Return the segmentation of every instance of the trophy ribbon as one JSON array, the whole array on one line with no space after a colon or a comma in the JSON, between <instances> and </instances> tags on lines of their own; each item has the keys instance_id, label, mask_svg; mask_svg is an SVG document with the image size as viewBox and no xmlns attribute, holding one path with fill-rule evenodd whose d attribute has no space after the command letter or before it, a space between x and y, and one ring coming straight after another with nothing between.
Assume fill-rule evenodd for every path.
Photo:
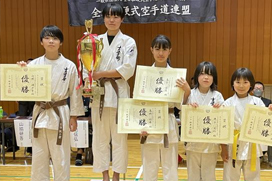
<instances>
[{"instance_id":1,"label":"trophy ribbon","mask_svg":"<svg viewBox=\"0 0 272 181\"><path fill-rule=\"evenodd\" d=\"M89 34L85 35L84 33L84 36L78 41L77 52L77 59L78 69L80 81L78 86L77 87L78 90L83 83L82 77L81 73L82 75L82 69L80 59L81 59L80 54L81 44L82 40L89 36L90 40L91 38L92 43L92 47L93 59L91 67L91 70L93 70L96 65L96 47L95 40L93 36L98 36L95 34ZM93 71L89 71L89 75L90 87L92 84L92 75Z\"/></svg>"}]
</instances>

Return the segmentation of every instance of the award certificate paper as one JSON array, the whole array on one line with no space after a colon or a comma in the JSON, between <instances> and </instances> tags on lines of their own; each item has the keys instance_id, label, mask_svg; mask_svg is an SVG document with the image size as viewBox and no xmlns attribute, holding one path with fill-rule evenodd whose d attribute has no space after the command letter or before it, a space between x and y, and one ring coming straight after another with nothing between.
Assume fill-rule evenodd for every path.
<instances>
[{"instance_id":1,"label":"award certificate paper","mask_svg":"<svg viewBox=\"0 0 272 181\"><path fill-rule=\"evenodd\" d=\"M51 65L34 65L23 67L21 67L15 64L0 64L1 78L1 100L6 101L51 101Z\"/></svg>"},{"instance_id":2,"label":"award certificate paper","mask_svg":"<svg viewBox=\"0 0 272 181\"><path fill-rule=\"evenodd\" d=\"M214 108L210 106L200 106L196 108L188 105L184 105L186 106L182 106L181 130L181 141L190 142L194 142L217 143L233 143L234 116L234 107L226 107Z\"/></svg>"},{"instance_id":3,"label":"award certificate paper","mask_svg":"<svg viewBox=\"0 0 272 181\"><path fill-rule=\"evenodd\" d=\"M246 110L245 110L243 122L241 128L239 140L249 142L260 144L268 145L272 146L272 111L265 107L253 105L248 104L247 106L246 104Z\"/></svg>"},{"instance_id":4,"label":"award certificate paper","mask_svg":"<svg viewBox=\"0 0 272 181\"><path fill-rule=\"evenodd\" d=\"M77 130L74 132L70 132L70 143L71 147L76 148L88 148L89 146L89 125L88 120L78 120L77 123Z\"/></svg>"},{"instance_id":5,"label":"award certificate paper","mask_svg":"<svg viewBox=\"0 0 272 181\"><path fill-rule=\"evenodd\" d=\"M182 100L184 93L184 91L180 88L176 86L176 80L181 77L185 79L186 79L186 75L187 69L177 68L164 68L145 66L137 66L135 82L133 94L133 99L146 100L154 101L175 102L180 103Z\"/></svg>"},{"instance_id":6,"label":"award certificate paper","mask_svg":"<svg viewBox=\"0 0 272 181\"><path fill-rule=\"evenodd\" d=\"M164 102L157 102L151 101L137 100L126 98L119 98L118 109L118 133L141 133L141 131L146 131L151 134L163 134L169 132L168 111L168 103Z\"/></svg>"}]
</instances>

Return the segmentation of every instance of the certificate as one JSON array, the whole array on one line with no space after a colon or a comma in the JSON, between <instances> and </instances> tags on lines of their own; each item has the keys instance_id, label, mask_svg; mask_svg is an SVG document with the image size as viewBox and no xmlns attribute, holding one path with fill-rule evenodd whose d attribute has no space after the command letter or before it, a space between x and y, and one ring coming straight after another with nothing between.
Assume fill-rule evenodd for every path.
<instances>
[{"instance_id":1,"label":"certificate","mask_svg":"<svg viewBox=\"0 0 272 181\"><path fill-rule=\"evenodd\" d=\"M70 141L71 147L76 148L88 148L89 146L89 125L88 120L80 120L82 121L77 121L77 130L74 132L70 132Z\"/></svg>"},{"instance_id":2,"label":"certificate","mask_svg":"<svg viewBox=\"0 0 272 181\"><path fill-rule=\"evenodd\" d=\"M216 143L233 143L234 116L234 107L226 107L214 108L210 106L200 106L196 108L191 106L187 105L186 106L182 106L182 110L181 115L182 113L181 124L181 140L187 142L195 142Z\"/></svg>"},{"instance_id":3,"label":"certificate","mask_svg":"<svg viewBox=\"0 0 272 181\"><path fill-rule=\"evenodd\" d=\"M180 88L176 86L176 80L181 77L185 79L186 79L186 75L187 69L177 68L164 68L144 66L137 66L135 82L133 94L133 99L148 100L155 101L174 102L181 103L184 93L184 91Z\"/></svg>"},{"instance_id":4,"label":"certificate","mask_svg":"<svg viewBox=\"0 0 272 181\"><path fill-rule=\"evenodd\" d=\"M51 101L51 65L32 65L24 67L21 67L15 64L0 64L1 76L1 100L6 101Z\"/></svg>"},{"instance_id":5,"label":"certificate","mask_svg":"<svg viewBox=\"0 0 272 181\"><path fill-rule=\"evenodd\" d=\"M272 111L267 108L268 107L264 107L253 105L251 105L247 104L245 112L243 122L241 127L239 140L243 141L250 142L267 145L271 145L272 147Z\"/></svg>"},{"instance_id":6,"label":"certificate","mask_svg":"<svg viewBox=\"0 0 272 181\"><path fill-rule=\"evenodd\" d=\"M163 134L169 132L168 111L168 103L164 102L157 102L151 101L137 100L126 98L119 98L118 109L118 133L141 133L141 131L146 131L153 134Z\"/></svg>"}]
</instances>

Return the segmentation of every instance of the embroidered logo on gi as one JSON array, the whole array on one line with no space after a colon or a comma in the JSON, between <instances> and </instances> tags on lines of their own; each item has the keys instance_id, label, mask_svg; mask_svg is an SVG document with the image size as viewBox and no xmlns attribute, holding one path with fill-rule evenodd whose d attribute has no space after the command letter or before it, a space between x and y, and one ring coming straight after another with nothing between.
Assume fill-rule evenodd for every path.
<instances>
[{"instance_id":1,"label":"embroidered logo on gi","mask_svg":"<svg viewBox=\"0 0 272 181\"><path fill-rule=\"evenodd\" d=\"M63 79L61 80L65 81L67 77L67 73L68 69L67 66L64 70Z\"/></svg>"},{"instance_id":2,"label":"embroidered logo on gi","mask_svg":"<svg viewBox=\"0 0 272 181\"><path fill-rule=\"evenodd\" d=\"M132 56L134 53L134 47L132 47L129 51L129 56Z\"/></svg>"},{"instance_id":3,"label":"embroidered logo on gi","mask_svg":"<svg viewBox=\"0 0 272 181\"><path fill-rule=\"evenodd\" d=\"M131 48L130 51L130 53L133 53L134 52L134 48Z\"/></svg>"},{"instance_id":4,"label":"embroidered logo on gi","mask_svg":"<svg viewBox=\"0 0 272 181\"><path fill-rule=\"evenodd\" d=\"M215 98L211 98L211 105L213 106L215 103Z\"/></svg>"},{"instance_id":5,"label":"embroidered logo on gi","mask_svg":"<svg viewBox=\"0 0 272 181\"><path fill-rule=\"evenodd\" d=\"M117 52L116 58L117 62L119 62L121 57L120 56L121 49L121 45L117 47L117 51L116 54Z\"/></svg>"}]
</instances>

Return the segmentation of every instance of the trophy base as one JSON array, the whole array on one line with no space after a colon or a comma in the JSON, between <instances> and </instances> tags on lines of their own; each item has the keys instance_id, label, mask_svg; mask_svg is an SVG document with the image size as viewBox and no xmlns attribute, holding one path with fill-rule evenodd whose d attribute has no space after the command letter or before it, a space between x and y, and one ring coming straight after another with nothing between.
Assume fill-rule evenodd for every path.
<instances>
[{"instance_id":1,"label":"trophy base","mask_svg":"<svg viewBox=\"0 0 272 181\"><path fill-rule=\"evenodd\" d=\"M83 89L82 95L85 97L90 97L96 95L104 95L104 87L103 87L93 86L95 87L90 88L92 89L88 88Z\"/></svg>"},{"instance_id":2,"label":"trophy base","mask_svg":"<svg viewBox=\"0 0 272 181\"><path fill-rule=\"evenodd\" d=\"M94 94L92 94L92 89L83 89L82 94L84 97L90 97Z\"/></svg>"}]
</instances>

